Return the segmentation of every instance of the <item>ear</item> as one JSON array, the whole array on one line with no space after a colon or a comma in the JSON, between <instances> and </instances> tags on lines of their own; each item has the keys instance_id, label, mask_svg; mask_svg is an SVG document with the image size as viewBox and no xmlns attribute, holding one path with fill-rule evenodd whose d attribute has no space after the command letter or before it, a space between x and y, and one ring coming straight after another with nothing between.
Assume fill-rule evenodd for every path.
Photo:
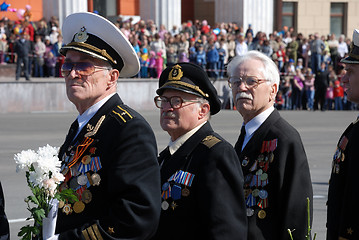
<instances>
[{"instance_id":1,"label":"ear","mask_svg":"<svg viewBox=\"0 0 359 240\"><path fill-rule=\"evenodd\" d=\"M273 84L271 87L270 98L269 100L274 102L276 97L278 88L277 84Z\"/></svg>"},{"instance_id":2,"label":"ear","mask_svg":"<svg viewBox=\"0 0 359 240\"><path fill-rule=\"evenodd\" d=\"M199 109L199 117L197 118L201 119L205 118L207 116L210 111L210 105L207 103L203 103L201 107Z\"/></svg>"},{"instance_id":3,"label":"ear","mask_svg":"<svg viewBox=\"0 0 359 240\"><path fill-rule=\"evenodd\" d=\"M108 80L107 85L109 89L113 87L114 86L116 86L118 78L119 78L119 71L116 69L112 69L111 71L110 69L109 76Z\"/></svg>"}]
</instances>

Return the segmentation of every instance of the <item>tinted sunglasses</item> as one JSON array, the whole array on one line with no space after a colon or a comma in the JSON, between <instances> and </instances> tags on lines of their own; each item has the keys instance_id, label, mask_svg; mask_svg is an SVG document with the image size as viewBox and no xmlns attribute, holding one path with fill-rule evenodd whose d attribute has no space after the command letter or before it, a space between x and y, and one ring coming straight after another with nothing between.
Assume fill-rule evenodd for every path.
<instances>
[{"instance_id":1,"label":"tinted sunglasses","mask_svg":"<svg viewBox=\"0 0 359 240\"><path fill-rule=\"evenodd\" d=\"M73 70L78 74L83 76L87 76L91 75L96 72L95 71L96 68L101 69L109 70L111 69L110 67L96 66L93 64L89 62L66 62L62 65L61 70L61 72L63 77L67 77L71 72Z\"/></svg>"}]
</instances>

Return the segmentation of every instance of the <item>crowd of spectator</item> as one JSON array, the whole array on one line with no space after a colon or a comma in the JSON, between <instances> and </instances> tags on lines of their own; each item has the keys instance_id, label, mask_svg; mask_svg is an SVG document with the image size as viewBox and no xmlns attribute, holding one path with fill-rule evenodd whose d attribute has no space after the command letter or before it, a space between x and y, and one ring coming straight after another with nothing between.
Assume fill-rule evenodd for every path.
<instances>
[{"instance_id":1,"label":"crowd of spectator","mask_svg":"<svg viewBox=\"0 0 359 240\"><path fill-rule=\"evenodd\" d=\"M248 51L255 50L262 52L273 59L281 73L281 83L276 104L278 109L289 110L307 109L312 110L343 110L356 109L357 107L346 100L345 92L340 82L345 70L340 60L348 54L351 40L343 35L336 37L334 33L326 36L316 33L306 36L296 32L294 28L283 27L283 29L269 34L259 31L255 33L250 24L247 29L234 23L217 23L213 26L209 25L206 20L185 21L181 26L174 26L169 30L163 25L158 26L151 20L134 22L131 18L125 21L120 16L115 23L132 44L138 56L141 65L141 69L136 78L158 78L164 67L171 66L177 62L191 62L199 65L207 71L208 75L213 81L226 78L225 66L234 56L241 55ZM56 17L52 17L49 21L42 19L37 22L33 22L26 18L22 21L10 21L5 18L0 21L0 64L16 63L16 42L22 34L31 42L31 50L29 54L28 74L33 77L61 77L60 68L64 58L59 54L59 50L63 44L59 23Z\"/></svg>"},{"instance_id":2,"label":"crowd of spectator","mask_svg":"<svg viewBox=\"0 0 359 240\"><path fill-rule=\"evenodd\" d=\"M27 62L23 62L22 67L27 66L26 69L22 69L22 73L26 76L39 77L60 77L60 67L64 60L64 58L60 55L59 50L63 45L61 32L58 19L54 16L48 21L44 18L37 22L33 22L26 16L24 20L12 21L6 18L0 19L0 64L4 65L6 64L18 62L19 58L25 53ZM23 42L24 46L19 47ZM16 79L18 81L18 73Z\"/></svg>"}]
</instances>

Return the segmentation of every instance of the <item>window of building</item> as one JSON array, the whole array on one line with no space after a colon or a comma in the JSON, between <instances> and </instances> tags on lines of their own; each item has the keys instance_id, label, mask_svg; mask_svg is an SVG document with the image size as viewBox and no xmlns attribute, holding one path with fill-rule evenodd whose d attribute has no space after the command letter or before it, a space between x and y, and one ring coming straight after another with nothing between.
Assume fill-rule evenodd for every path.
<instances>
[{"instance_id":1,"label":"window of building","mask_svg":"<svg viewBox=\"0 0 359 240\"><path fill-rule=\"evenodd\" d=\"M93 7L94 11L96 11L102 16L107 17L105 18L110 18L117 15L117 1L115 0L93 0Z\"/></svg>"},{"instance_id":2,"label":"window of building","mask_svg":"<svg viewBox=\"0 0 359 240\"><path fill-rule=\"evenodd\" d=\"M347 22L346 24L347 14L347 4L345 3L331 3L330 22L330 33L334 33L337 37L342 34L346 35L346 31L347 27L346 28Z\"/></svg>"},{"instance_id":3,"label":"window of building","mask_svg":"<svg viewBox=\"0 0 359 240\"><path fill-rule=\"evenodd\" d=\"M282 5L282 27L287 26L288 28L292 27L295 29L297 29L297 2L283 2Z\"/></svg>"}]
</instances>

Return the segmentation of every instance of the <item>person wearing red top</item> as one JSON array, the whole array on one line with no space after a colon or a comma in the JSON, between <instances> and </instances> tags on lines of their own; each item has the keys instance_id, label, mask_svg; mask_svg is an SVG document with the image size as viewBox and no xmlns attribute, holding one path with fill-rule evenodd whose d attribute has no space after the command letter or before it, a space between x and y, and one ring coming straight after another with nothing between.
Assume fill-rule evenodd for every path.
<instances>
[{"instance_id":1,"label":"person wearing red top","mask_svg":"<svg viewBox=\"0 0 359 240\"><path fill-rule=\"evenodd\" d=\"M335 110L343 110L343 105L342 101L344 96L344 90L342 86L340 85L340 81L338 80L337 79L334 83L334 92L335 106Z\"/></svg>"}]
</instances>

